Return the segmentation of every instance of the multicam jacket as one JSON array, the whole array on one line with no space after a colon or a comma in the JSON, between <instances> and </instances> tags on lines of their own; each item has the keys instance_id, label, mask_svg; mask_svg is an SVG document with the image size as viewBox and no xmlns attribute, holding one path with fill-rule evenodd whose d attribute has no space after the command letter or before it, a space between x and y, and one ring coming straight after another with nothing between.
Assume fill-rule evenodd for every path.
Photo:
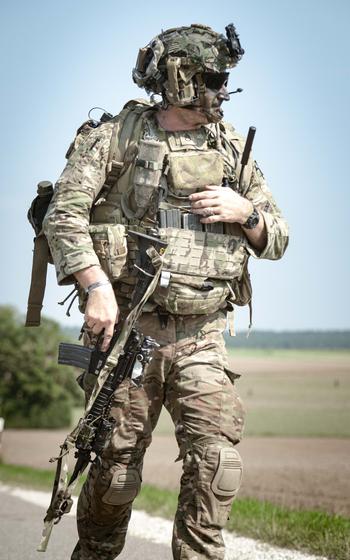
<instances>
[{"instance_id":1,"label":"multicam jacket","mask_svg":"<svg viewBox=\"0 0 350 560\"><path fill-rule=\"evenodd\" d=\"M239 182L240 160L245 140L227 123L206 125L195 131L169 132L160 129L155 118L155 109L144 103L130 102L118 116L94 129L75 147L62 174L56 184L54 196L44 222L44 232L48 239L60 285L71 282L75 272L94 265L101 265L114 284L118 300L130 298L134 282L135 247L126 235L128 227L158 235L169 243L164 258L163 277L149 305L161 307L172 313L185 314L208 313L226 306L228 297L241 306L249 301L251 289L244 290L244 284L250 284L246 266L249 256L274 260L281 258L288 244L288 227L269 190L263 174L251 158L244 172L244 180ZM228 188L233 188L252 202L264 216L267 232L267 245L260 253L250 245L239 224L222 223L203 226L189 210L188 196L210 184L222 184L223 179Z\"/></svg>"}]
</instances>

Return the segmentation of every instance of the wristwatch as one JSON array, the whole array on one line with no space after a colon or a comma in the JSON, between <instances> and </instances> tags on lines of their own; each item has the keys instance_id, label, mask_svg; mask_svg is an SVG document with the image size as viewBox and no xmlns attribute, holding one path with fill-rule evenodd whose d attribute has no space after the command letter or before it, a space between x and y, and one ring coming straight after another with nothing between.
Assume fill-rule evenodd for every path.
<instances>
[{"instance_id":1,"label":"wristwatch","mask_svg":"<svg viewBox=\"0 0 350 560\"><path fill-rule=\"evenodd\" d=\"M260 219L260 215L257 209L254 207L252 214L248 217L247 221L241 226L245 228L246 229L254 229L258 224Z\"/></svg>"}]
</instances>

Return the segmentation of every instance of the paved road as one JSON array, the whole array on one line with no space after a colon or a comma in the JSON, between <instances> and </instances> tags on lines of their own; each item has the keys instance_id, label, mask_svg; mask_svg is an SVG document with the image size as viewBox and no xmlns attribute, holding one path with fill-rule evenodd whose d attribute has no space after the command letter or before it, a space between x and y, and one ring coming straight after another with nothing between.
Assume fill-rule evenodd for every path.
<instances>
[{"instance_id":1,"label":"paved road","mask_svg":"<svg viewBox=\"0 0 350 560\"><path fill-rule=\"evenodd\" d=\"M17 497L1 492L0 527L0 560L68 560L76 541L76 535L75 518L66 516L62 522L55 527L50 540L47 553L37 553L36 548L39 542L42 529L43 508L24 501ZM126 546L119 560L172 560L170 548L144 539L133 537L128 537Z\"/></svg>"}]
</instances>

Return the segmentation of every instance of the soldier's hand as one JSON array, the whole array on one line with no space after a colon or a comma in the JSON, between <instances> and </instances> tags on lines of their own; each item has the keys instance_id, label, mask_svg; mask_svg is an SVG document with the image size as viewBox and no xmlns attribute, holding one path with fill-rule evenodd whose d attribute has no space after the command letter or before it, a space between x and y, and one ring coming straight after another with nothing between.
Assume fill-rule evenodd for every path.
<instances>
[{"instance_id":1,"label":"soldier's hand","mask_svg":"<svg viewBox=\"0 0 350 560\"><path fill-rule=\"evenodd\" d=\"M85 324L91 329L92 333L97 335L104 331L101 347L101 351L105 351L109 348L110 341L113 335L115 325L119 319L119 311L112 285L109 284L96 288L89 294L85 312Z\"/></svg>"},{"instance_id":2,"label":"soldier's hand","mask_svg":"<svg viewBox=\"0 0 350 560\"><path fill-rule=\"evenodd\" d=\"M208 224L218 222L236 222L244 224L253 211L253 206L251 202L228 187L211 185L206 187L203 191L196 193L190 195L190 199L193 213L202 215L201 223Z\"/></svg>"}]
</instances>

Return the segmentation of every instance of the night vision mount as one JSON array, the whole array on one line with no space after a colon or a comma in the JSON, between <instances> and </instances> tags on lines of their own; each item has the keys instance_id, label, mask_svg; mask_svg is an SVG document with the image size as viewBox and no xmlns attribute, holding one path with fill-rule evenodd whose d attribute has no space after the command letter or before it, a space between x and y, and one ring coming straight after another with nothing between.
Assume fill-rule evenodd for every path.
<instances>
[{"instance_id":1,"label":"night vision mount","mask_svg":"<svg viewBox=\"0 0 350 560\"><path fill-rule=\"evenodd\" d=\"M230 54L234 59L236 63L239 62L245 52L240 43L239 37L233 24L231 23L225 27L227 39L226 43L229 50Z\"/></svg>"}]
</instances>

